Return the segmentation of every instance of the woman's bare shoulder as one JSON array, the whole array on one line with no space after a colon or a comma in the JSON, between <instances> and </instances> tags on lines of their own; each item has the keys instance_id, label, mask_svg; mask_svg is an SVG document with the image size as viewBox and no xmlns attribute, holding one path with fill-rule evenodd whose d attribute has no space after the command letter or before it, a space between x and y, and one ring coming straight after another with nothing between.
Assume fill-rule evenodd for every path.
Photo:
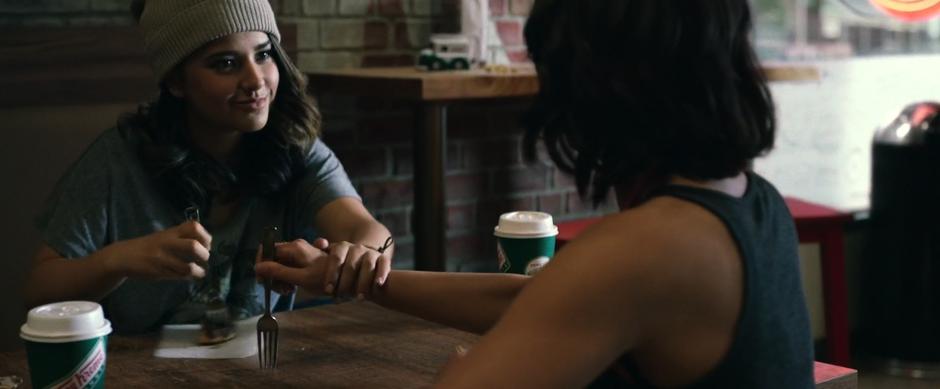
<instances>
[{"instance_id":1,"label":"woman's bare shoulder","mask_svg":"<svg viewBox=\"0 0 940 389\"><path fill-rule=\"evenodd\" d=\"M617 213L606 217L586 230L576 239L569 244L572 253L584 260L608 263L611 268L636 273L655 278L680 276L672 282L685 282L682 276L689 273L673 271L677 267L715 275L720 279L729 272L735 272L740 265L737 246L728 230L717 216L698 205L674 197L657 197L635 208Z\"/></svg>"},{"instance_id":2,"label":"woman's bare shoulder","mask_svg":"<svg viewBox=\"0 0 940 389\"><path fill-rule=\"evenodd\" d=\"M578 239L582 239L618 242L626 244L640 238L652 245L663 244L659 249L670 249L684 242L693 242L706 241L723 235L725 227L718 217L702 207L693 203L673 197L657 197L637 207L607 216L587 229Z\"/></svg>"}]
</instances>

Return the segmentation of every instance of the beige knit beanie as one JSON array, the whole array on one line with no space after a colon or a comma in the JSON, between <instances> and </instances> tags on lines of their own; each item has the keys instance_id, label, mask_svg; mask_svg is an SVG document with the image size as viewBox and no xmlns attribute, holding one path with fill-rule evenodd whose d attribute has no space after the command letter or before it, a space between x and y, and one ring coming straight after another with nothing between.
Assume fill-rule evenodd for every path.
<instances>
[{"instance_id":1,"label":"beige knit beanie","mask_svg":"<svg viewBox=\"0 0 940 389\"><path fill-rule=\"evenodd\" d=\"M233 33L249 31L260 31L270 33L279 41L280 37L274 14L267 0L134 0L130 8L137 20L144 39L145 49L150 59L152 67L158 80L162 80L171 69L204 44Z\"/></svg>"}]
</instances>

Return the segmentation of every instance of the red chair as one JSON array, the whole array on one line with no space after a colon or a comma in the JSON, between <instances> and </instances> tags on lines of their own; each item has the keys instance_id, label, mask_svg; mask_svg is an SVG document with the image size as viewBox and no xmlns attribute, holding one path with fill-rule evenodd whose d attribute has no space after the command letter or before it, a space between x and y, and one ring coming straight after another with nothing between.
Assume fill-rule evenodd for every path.
<instances>
[{"instance_id":1,"label":"red chair","mask_svg":"<svg viewBox=\"0 0 940 389\"><path fill-rule=\"evenodd\" d=\"M844 243L844 224L853 217L849 214L817 204L786 196L785 201L794 219L800 243L819 243L821 252L822 280L825 310L828 361L843 366L851 366L849 339L849 328L847 308L847 288L845 274ZM567 242L573 239L586 228L602 217L592 217L558 223L559 233L556 238L556 245L559 249Z\"/></svg>"}]
</instances>

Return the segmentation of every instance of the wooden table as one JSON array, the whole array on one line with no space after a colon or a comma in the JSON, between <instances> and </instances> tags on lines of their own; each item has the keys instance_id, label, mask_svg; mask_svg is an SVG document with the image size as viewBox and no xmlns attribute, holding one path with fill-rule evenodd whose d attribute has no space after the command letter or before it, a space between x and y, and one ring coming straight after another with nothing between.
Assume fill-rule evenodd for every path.
<instances>
[{"instance_id":1,"label":"wooden table","mask_svg":"<svg viewBox=\"0 0 940 389\"><path fill-rule=\"evenodd\" d=\"M404 388L427 387L458 345L471 346L478 337L473 334L441 326L407 315L384 309L371 303L344 303L277 314L280 327L278 369L272 373L259 371L257 356L241 359L219 360L197 359L161 359L152 356L157 340L155 336L128 337L113 335L109 341L106 386L120 388L183 387L248 387L257 388L294 387ZM0 353L0 376L15 374L27 380L25 387L29 387L28 371L24 350Z\"/></svg>"},{"instance_id":2,"label":"wooden table","mask_svg":"<svg viewBox=\"0 0 940 389\"><path fill-rule=\"evenodd\" d=\"M219 360L199 359L161 359L152 356L157 340L155 336L112 336L109 341L105 384L110 387L240 387L263 388L286 387L410 388L430 386L439 370L459 345L470 348L478 339L477 335L445 327L407 315L384 309L371 303L346 303L305 309L277 314L281 332L278 366L276 372L259 371L257 356L240 359ZM856 370L815 362L816 387L820 389L853 389L857 387ZM0 376L17 375L25 380L25 388L30 386L25 350L0 353Z\"/></svg>"},{"instance_id":3,"label":"wooden table","mask_svg":"<svg viewBox=\"0 0 940 389\"><path fill-rule=\"evenodd\" d=\"M454 102L476 99L524 97L536 95L538 88L538 81L533 68L516 68L509 74L488 73L482 70L434 72L421 72L412 67L364 68L313 71L308 73L311 91L316 94L331 93L361 97L373 97L403 100L415 103L418 119L413 138L414 152L414 210L415 268L421 270L446 270L446 213L444 175L447 129L447 105ZM764 68L770 81L809 81L821 78L815 67L773 65Z\"/></svg>"}]
</instances>

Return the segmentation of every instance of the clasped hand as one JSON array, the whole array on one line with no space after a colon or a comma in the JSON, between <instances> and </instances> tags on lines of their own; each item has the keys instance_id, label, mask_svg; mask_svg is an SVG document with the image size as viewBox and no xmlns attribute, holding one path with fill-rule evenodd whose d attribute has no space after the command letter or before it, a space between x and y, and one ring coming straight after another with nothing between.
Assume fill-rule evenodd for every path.
<instances>
[{"instance_id":1,"label":"clasped hand","mask_svg":"<svg viewBox=\"0 0 940 389\"><path fill-rule=\"evenodd\" d=\"M387 255L361 245L343 241L331 243L324 239L316 239L312 245L302 239L276 244L276 261L262 261L259 254L256 258L255 272L259 279L269 278L275 281L274 289L282 294L292 292L295 284L314 294L326 294L340 297L355 296L363 299L371 294L373 286L382 286L391 268L391 258Z\"/></svg>"},{"instance_id":2,"label":"clasped hand","mask_svg":"<svg viewBox=\"0 0 940 389\"><path fill-rule=\"evenodd\" d=\"M193 221L188 221L174 227L137 238L118 242L109 246L109 266L122 276L129 277L154 279L195 278L202 278L209 260L212 237L202 225Z\"/></svg>"}]
</instances>

